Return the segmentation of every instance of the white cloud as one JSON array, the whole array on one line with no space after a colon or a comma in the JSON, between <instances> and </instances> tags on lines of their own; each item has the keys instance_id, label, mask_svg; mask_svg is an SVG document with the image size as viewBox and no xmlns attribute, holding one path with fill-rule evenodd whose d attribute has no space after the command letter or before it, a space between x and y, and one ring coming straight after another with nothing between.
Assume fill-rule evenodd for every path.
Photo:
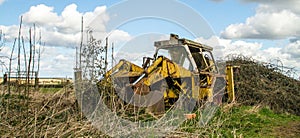
<instances>
[{"instance_id":1,"label":"white cloud","mask_svg":"<svg viewBox=\"0 0 300 138\"><path fill-rule=\"evenodd\" d=\"M287 9L291 11L299 14L300 10L299 7L300 1L298 0L242 0L240 1L249 2L254 2L259 3L261 4L259 8L259 10L265 9L265 11L269 11L273 12L282 10L283 9Z\"/></svg>"},{"instance_id":2,"label":"white cloud","mask_svg":"<svg viewBox=\"0 0 300 138\"><path fill-rule=\"evenodd\" d=\"M60 32L67 33L76 33L80 31L80 26L82 13L79 13L77 10L77 5L73 4L66 6L65 8L61 14L62 22L57 23L56 26L58 27L58 31Z\"/></svg>"},{"instance_id":3,"label":"white cloud","mask_svg":"<svg viewBox=\"0 0 300 138\"><path fill-rule=\"evenodd\" d=\"M95 18L99 15L101 16L96 19L100 19L99 25L100 25L102 29L101 31L105 31L105 27L103 27L103 24L109 20L109 17L105 14L106 8L106 6L104 6L96 7L93 12L80 13L77 9L77 5L75 4L71 4L65 7L61 14L62 15L59 15L53 11L54 9L55 8L51 7L41 4L36 6L32 6L29 11L23 14L23 19L25 23L30 24L36 23L38 25L48 29L49 30L56 31L64 33L75 33L80 31L81 27L81 18L83 15L84 19L84 23L86 27L94 18Z\"/></svg>"},{"instance_id":4,"label":"white cloud","mask_svg":"<svg viewBox=\"0 0 300 138\"><path fill-rule=\"evenodd\" d=\"M131 62L131 63L135 64L139 66L142 66L143 62L143 57L153 57L154 53L154 51L148 51L138 52L130 51L132 52L123 51L119 51L121 52L116 53L115 59L117 62L121 60L122 59L124 59Z\"/></svg>"},{"instance_id":5,"label":"white cloud","mask_svg":"<svg viewBox=\"0 0 300 138\"><path fill-rule=\"evenodd\" d=\"M73 73L72 73L74 65L75 50L73 49L62 47L41 47L41 53L40 58L41 56L40 67L40 76L45 77L67 77L65 76L72 77L73 75ZM8 71L9 65L9 60L11 53L12 47L8 46L4 46L1 48L0 55L1 55L0 62L2 62L5 64L6 68L3 65L1 69L2 73L3 73ZM17 55L17 47L15 47L14 52L12 57L12 61L11 68L14 73L17 69L18 63ZM20 65L21 71L25 71L27 68L25 69L25 62L23 51L22 49L20 59L21 63ZM38 62L38 54L36 54L35 57L35 71L37 70ZM28 50L26 50L27 54L27 65L28 63ZM39 47L39 46L37 44L36 49L37 52ZM33 62L33 60L32 59L31 66Z\"/></svg>"},{"instance_id":6,"label":"white cloud","mask_svg":"<svg viewBox=\"0 0 300 138\"><path fill-rule=\"evenodd\" d=\"M300 7L300 2L296 1L277 1L273 2L267 1L265 2L257 0L244 0L247 1L252 1L261 2L261 3L256 10L256 14L250 17L243 23L232 24L227 27L222 33L221 31L221 37L226 38L247 38L268 39L282 39L292 37L300 37L300 26L297 24L300 24L300 9L297 7Z\"/></svg>"},{"instance_id":7,"label":"white cloud","mask_svg":"<svg viewBox=\"0 0 300 138\"><path fill-rule=\"evenodd\" d=\"M212 0L210 1L218 2L222 2L224 0Z\"/></svg>"},{"instance_id":8,"label":"white cloud","mask_svg":"<svg viewBox=\"0 0 300 138\"><path fill-rule=\"evenodd\" d=\"M4 3L5 0L0 0L0 5Z\"/></svg>"},{"instance_id":9,"label":"white cloud","mask_svg":"<svg viewBox=\"0 0 300 138\"><path fill-rule=\"evenodd\" d=\"M282 48L276 47L277 48L272 47L265 49L262 48L263 44L262 43L252 42L248 42L240 40L234 40L236 41L225 39L219 38L215 36L212 37L208 39L198 38L197 37L196 41L213 47L214 48L214 52L213 52L216 59L225 59L229 55L243 55L249 57L251 57L258 61L263 62L270 62L274 60L274 59L279 60L283 63L284 66L291 67L295 67L296 70L300 71L300 42L299 40L295 42L291 43L290 43Z\"/></svg>"},{"instance_id":10,"label":"white cloud","mask_svg":"<svg viewBox=\"0 0 300 138\"><path fill-rule=\"evenodd\" d=\"M84 21L84 32L86 33L90 22L97 18L97 30L98 35L93 35L99 39L103 39L107 34L105 26L106 22L109 21L109 17L106 13L106 6L102 6L96 7L93 11L82 13L77 10L77 4L71 4L65 7L61 13L54 12L54 7L47 6L42 4L33 6L28 11L23 14L23 24L21 34L25 41L26 53L28 57L29 50L28 45L29 35L28 30L35 22L36 26L36 34L37 32L36 40L37 42L39 35L40 30L42 34L42 42L45 42L45 46L43 47L43 51L41 55L40 74L42 76L54 76L58 77L73 76L73 69L75 65L75 51L74 47L79 46L80 40L81 18L83 15ZM3 56L10 56L14 39L18 37L19 25L12 25L8 26L0 25L0 28L5 34L6 43L7 45L1 48L0 55ZM111 33L109 40L111 44L111 42L119 43L130 40L131 36L127 32L120 30L116 30ZM17 66L16 60L14 60L12 66L14 71ZM3 61L8 65L8 60L1 58L0 60ZM24 64L23 51L21 54L22 61L22 65ZM16 57L16 52L14 52L14 57ZM86 37L85 33L84 35L84 40ZM15 45L18 46L18 43Z\"/></svg>"},{"instance_id":11,"label":"white cloud","mask_svg":"<svg viewBox=\"0 0 300 138\"><path fill-rule=\"evenodd\" d=\"M40 71L41 76L57 76L64 77L66 76L71 77L73 76L72 72L75 65L74 66L75 61L74 56L75 58L75 50L61 47L62 48L52 47L43 47L43 51L41 54L41 73Z\"/></svg>"},{"instance_id":12,"label":"white cloud","mask_svg":"<svg viewBox=\"0 0 300 138\"><path fill-rule=\"evenodd\" d=\"M81 19L83 15L84 21L84 26L88 26L91 21L97 17L97 24L98 22L97 28L99 32L105 33L105 23L110 19L106 13L106 6L101 6L97 7L91 12L80 13L77 9L77 4L71 4L65 7L63 11L59 13L54 12L54 7L47 6L43 4L39 4L41 5L31 6L29 10L22 15L23 17L22 36L28 38L28 31L30 26L31 28L33 24L37 24L36 25L37 34L40 29L42 33L42 38L45 43L50 46L74 47L74 45L78 45L80 41ZM19 25L15 25L7 26L0 25L0 27L6 35L6 39L11 43L18 35ZM88 28L84 27L84 31Z\"/></svg>"},{"instance_id":13,"label":"white cloud","mask_svg":"<svg viewBox=\"0 0 300 138\"><path fill-rule=\"evenodd\" d=\"M109 38L111 42L116 42L116 43L124 41L129 41L131 38L130 34L127 32L120 30L115 30L110 34Z\"/></svg>"},{"instance_id":14,"label":"white cloud","mask_svg":"<svg viewBox=\"0 0 300 138\"><path fill-rule=\"evenodd\" d=\"M48 46L56 46L69 47L73 47L79 44L80 40L79 42L80 35L81 36L79 32L70 34L68 33L64 33L57 31L47 31L46 29L42 28L42 41Z\"/></svg>"},{"instance_id":15,"label":"white cloud","mask_svg":"<svg viewBox=\"0 0 300 138\"><path fill-rule=\"evenodd\" d=\"M292 58L298 59L299 63L300 61L300 40L293 42L289 44L285 47L282 49L282 52L289 54L293 57Z\"/></svg>"},{"instance_id":16,"label":"white cloud","mask_svg":"<svg viewBox=\"0 0 300 138\"><path fill-rule=\"evenodd\" d=\"M247 55L247 54L251 56L255 59L260 61L267 62L280 60L285 66L289 67L293 67L297 70L299 76L300 66L300 40L299 42L300 34L300 26L297 24L300 24L300 0L290 0L286 1L278 0L239 0L245 2L254 2L259 3L254 16L248 17L244 23L238 23L229 25L225 30L221 32L221 37L225 39L219 39L220 44L224 47L223 53L234 53ZM269 47L262 50L262 44L254 43L250 44L246 42L238 40L233 41L231 40L225 40L229 38L237 39L242 38L253 39L264 39L268 40L273 39L290 39L290 43L284 46L280 47ZM232 49L228 48L232 46Z\"/></svg>"},{"instance_id":17,"label":"white cloud","mask_svg":"<svg viewBox=\"0 0 300 138\"><path fill-rule=\"evenodd\" d=\"M59 16L55 13L53 12L54 8L55 7L49 7L43 4L41 4L39 5L30 7L29 11L24 14L23 15L23 21L26 23L30 24L35 23L41 26L45 26L44 25L48 26L52 26L58 22L61 22L61 20Z\"/></svg>"},{"instance_id":18,"label":"white cloud","mask_svg":"<svg viewBox=\"0 0 300 138\"><path fill-rule=\"evenodd\" d=\"M235 41L230 40L226 39L222 39L218 37L214 36L210 37L212 38L207 39L201 38L197 38L196 41L213 47L214 48L213 52L215 57L218 58L224 59L227 55L236 54L241 54L245 56L252 56L257 57L259 56L258 53L260 50L262 46L262 44L260 43L252 43L239 40Z\"/></svg>"}]
</instances>

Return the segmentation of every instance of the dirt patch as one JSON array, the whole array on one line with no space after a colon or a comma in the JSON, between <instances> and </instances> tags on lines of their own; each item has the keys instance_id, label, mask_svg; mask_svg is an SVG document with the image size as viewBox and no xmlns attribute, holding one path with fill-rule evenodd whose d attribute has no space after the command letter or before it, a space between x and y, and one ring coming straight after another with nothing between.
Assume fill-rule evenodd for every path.
<instances>
[{"instance_id":1,"label":"dirt patch","mask_svg":"<svg viewBox=\"0 0 300 138\"><path fill-rule=\"evenodd\" d=\"M299 138L300 136L300 121L296 121L298 122L290 122L283 126L275 127L274 130L274 136L279 137L284 137L295 138Z\"/></svg>"}]
</instances>

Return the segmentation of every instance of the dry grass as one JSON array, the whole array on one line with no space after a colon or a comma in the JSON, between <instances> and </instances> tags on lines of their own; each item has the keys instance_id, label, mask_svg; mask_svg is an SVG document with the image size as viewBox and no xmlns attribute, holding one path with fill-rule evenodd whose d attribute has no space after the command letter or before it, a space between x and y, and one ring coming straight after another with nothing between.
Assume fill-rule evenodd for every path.
<instances>
[{"instance_id":1,"label":"dry grass","mask_svg":"<svg viewBox=\"0 0 300 138\"><path fill-rule=\"evenodd\" d=\"M34 92L36 93L31 93L29 98L23 98L18 96L17 94L13 93L10 96L6 95L1 95L0 114L1 118L0 129L0 135L6 137L55 137L64 137L69 136L73 137L86 136L92 136L97 137L103 135L98 131L83 117L82 117L76 102L74 94L71 89L63 89L53 94L45 93Z\"/></svg>"},{"instance_id":2,"label":"dry grass","mask_svg":"<svg viewBox=\"0 0 300 138\"><path fill-rule=\"evenodd\" d=\"M1 121L0 126L0 135L4 137L109 137L97 129L81 114L72 89L63 89L54 93L31 93L29 99L19 98L15 92L9 97L2 95L0 99L1 103L0 108ZM184 121L178 129L170 131L165 137L244 137L261 136L262 133L266 136L282 136L281 134L277 134L275 130L284 130L292 136L299 136L299 131L295 129L288 131L291 127L298 127L300 118L289 116L277 115L268 110L258 106L248 107L244 107L237 104L226 104L217 109L215 114L206 125L201 125L199 122L202 113L200 109L196 111L197 115L196 119ZM118 116L134 121L143 120L152 116L146 116L145 113L137 112L129 107L124 106L120 108L119 113L124 112ZM138 133L138 135L126 135L133 137L143 137L147 136ZM290 127L287 125L291 121L296 123ZM133 111L129 116L126 111L126 110ZM27 101L29 105L25 105Z\"/></svg>"}]
</instances>

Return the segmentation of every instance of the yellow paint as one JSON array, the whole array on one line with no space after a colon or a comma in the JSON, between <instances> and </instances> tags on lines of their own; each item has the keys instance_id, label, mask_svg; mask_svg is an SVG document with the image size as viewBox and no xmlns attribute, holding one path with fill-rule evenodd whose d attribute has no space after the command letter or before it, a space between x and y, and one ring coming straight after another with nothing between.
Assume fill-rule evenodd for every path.
<instances>
[{"instance_id":1,"label":"yellow paint","mask_svg":"<svg viewBox=\"0 0 300 138\"><path fill-rule=\"evenodd\" d=\"M235 96L234 85L233 70L234 67L231 65L227 65L226 68L226 73L227 87L226 85L227 89L228 97L229 102L231 102L235 100Z\"/></svg>"}]
</instances>

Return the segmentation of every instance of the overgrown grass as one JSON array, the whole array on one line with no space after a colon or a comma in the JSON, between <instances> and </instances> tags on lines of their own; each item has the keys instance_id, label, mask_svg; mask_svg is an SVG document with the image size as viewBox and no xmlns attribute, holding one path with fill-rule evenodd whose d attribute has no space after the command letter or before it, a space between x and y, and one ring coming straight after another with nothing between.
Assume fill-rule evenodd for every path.
<instances>
[{"instance_id":1,"label":"overgrown grass","mask_svg":"<svg viewBox=\"0 0 300 138\"><path fill-rule=\"evenodd\" d=\"M74 96L74 94L68 95L63 92L56 92L51 94L47 94L39 92L34 92L30 94L30 99L25 99L19 96L15 93L13 93L9 96L5 95L0 96L0 136L3 137L69 137L92 136L94 137L103 135L90 125L90 123L83 117L82 117Z\"/></svg>"},{"instance_id":2,"label":"overgrown grass","mask_svg":"<svg viewBox=\"0 0 300 138\"><path fill-rule=\"evenodd\" d=\"M59 91L64 88L60 88L48 87L41 87L40 89L39 87L39 92L44 93L54 93Z\"/></svg>"},{"instance_id":3,"label":"overgrown grass","mask_svg":"<svg viewBox=\"0 0 300 138\"><path fill-rule=\"evenodd\" d=\"M300 116L293 115L289 114L278 114L273 112L269 107L249 106L235 106L229 109L225 107L219 108L216 112L215 116L212 119L207 125L203 126L199 125L197 121L193 120L186 121L180 129L185 132L200 134L204 137L215 137L219 136L224 137L241 137L239 136L246 137L278 137L280 133L280 135L294 137L300 137L300 132L299 128L300 124ZM290 134L284 134L285 130L279 133L277 132L279 128L287 129L294 129L294 131L286 131ZM294 125L289 125L294 122Z\"/></svg>"},{"instance_id":4,"label":"overgrown grass","mask_svg":"<svg viewBox=\"0 0 300 138\"><path fill-rule=\"evenodd\" d=\"M88 120L81 116L80 111L75 100L74 93L68 96L64 94L64 90L60 92L55 92L51 94L37 93L30 99L25 99L16 95L4 95L0 97L1 101L0 108L0 135L3 136L47 137L57 137L55 136L65 137L72 136L70 137L89 136L95 137L102 136L107 136L92 126ZM217 109L210 122L206 125L199 125L199 118L198 118L184 122L177 130L170 132L169 137L286 137L300 137L299 127L300 125L300 116L289 114L278 114L273 112L269 107L251 106L240 106L232 104L229 104ZM29 103L25 107L24 100L29 100ZM198 111L198 116L200 116Z\"/></svg>"},{"instance_id":5,"label":"overgrown grass","mask_svg":"<svg viewBox=\"0 0 300 138\"><path fill-rule=\"evenodd\" d=\"M256 107L246 106L243 106L239 107L234 107L231 112L232 113L226 114L222 114L226 120L222 126L222 131L228 133L229 130L230 132L230 128L234 130L235 130L237 135L241 135L245 137L267 137L272 136L272 133L275 126L284 125L288 122L297 120L300 121L300 117L298 117L291 115L280 114L276 114L268 108L262 108L256 109Z\"/></svg>"}]
</instances>

